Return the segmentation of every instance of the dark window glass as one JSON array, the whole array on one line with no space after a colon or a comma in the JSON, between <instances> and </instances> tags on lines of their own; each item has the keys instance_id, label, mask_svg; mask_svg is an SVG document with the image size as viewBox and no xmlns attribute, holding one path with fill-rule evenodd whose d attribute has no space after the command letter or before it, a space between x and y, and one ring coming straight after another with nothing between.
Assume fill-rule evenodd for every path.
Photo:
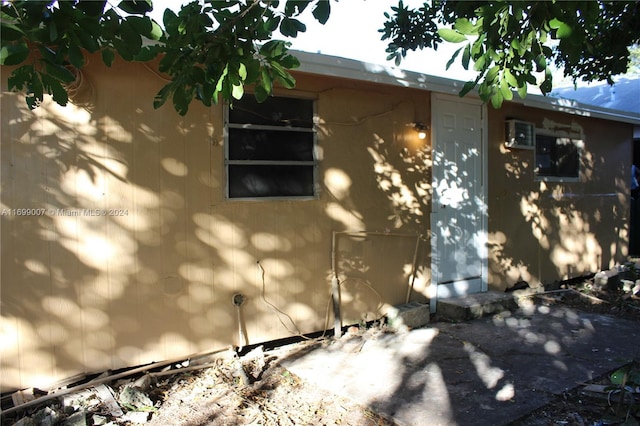
<instances>
[{"instance_id":1,"label":"dark window glass","mask_svg":"<svg viewBox=\"0 0 640 426\"><path fill-rule=\"evenodd\" d=\"M234 198L277 197L310 197L314 195L314 188L313 167L309 166L255 165L230 165L228 169L229 177L229 197Z\"/></svg>"},{"instance_id":2,"label":"dark window glass","mask_svg":"<svg viewBox=\"0 0 640 426\"><path fill-rule=\"evenodd\" d=\"M536 137L536 172L538 176L551 177L562 177L579 178L579 151L575 142L568 138L538 134Z\"/></svg>"},{"instance_id":3,"label":"dark window glass","mask_svg":"<svg viewBox=\"0 0 640 426\"><path fill-rule=\"evenodd\" d=\"M239 101L235 101L229 112L229 119L231 123L295 127L309 128L313 128L313 100L277 97L271 97L262 103L258 103L253 96L245 96Z\"/></svg>"},{"instance_id":4,"label":"dark window glass","mask_svg":"<svg viewBox=\"0 0 640 426\"><path fill-rule=\"evenodd\" d=\"M235 102L228 115L226 160L228 193L228 198L270 198L295 197L306 198L315 196L315 171L316 163L314 155L315 135L313 123L313 100L303 99L271 97L263 103L257 103L253 97L246 96L240 101Z\"/></svg>"},{"instance_id":5,"label":"dark window glass","mask_svg":"<svg viewBox=\"0 0 640 426\"><path fill-rule=\"evenodd\" d=\"M290 161L313 161L314 134L310 132L292 132L248 129L237 129L233 128L229 130L229 160L236 160Z\"/></svg>"}]
</instances>

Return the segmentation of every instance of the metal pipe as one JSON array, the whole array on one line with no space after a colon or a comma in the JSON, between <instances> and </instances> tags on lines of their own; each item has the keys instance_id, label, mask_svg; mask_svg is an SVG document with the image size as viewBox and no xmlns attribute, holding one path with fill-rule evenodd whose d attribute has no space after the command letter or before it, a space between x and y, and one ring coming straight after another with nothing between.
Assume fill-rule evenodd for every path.
<instances>
[{"instance_id":1,"label":"metal pipe","mask_svg":"<svg viewBox=\"0 0 640 426\"><path fill-rule=\"evenodd\" d=\"M333 276L331 280L331 288L333 304L334 318L334 337L339 338L341 337L342 320L340 310L341 301L338 276L336 266L336 238L337 232L333 230L332 235L331 262L331 265Z\"/></svg>"},{"instance_id":2,"label":"metal pipe","mask_svg":"<svg viewBox=\"0 0 640 426\"><path fill-rule=\"evenodd\" d=\"M375 231L332 231L331 258L331 263L332 277L331 281L334 316L334 332L336 337L340 337L342 323L340 311L341 304L340 285L338 276L336 256L337 238L340 235L349 235L356 236L361 235L401 237L416 238L416 242L413 259L411 279L407 291L405 304L409 302L411 292L414 285L417 268L417 259L421 234L410 234L394 233Z\"/></svg>"},{"instance_id":3,"label":"metal pipe","mask_svg":"<svg viewBox=\"0 0 640 426\"><path fill-rule=\"evenodd\" d=\"M417 268L417 259L419 247L420 239L421 235L419 233L416 237L416 245L414 250L414 254L412 268L411 279L409 287L408 286L405 302L407 304L409 303L411 291L413 290Z\"/></svg>"}]
</instances>

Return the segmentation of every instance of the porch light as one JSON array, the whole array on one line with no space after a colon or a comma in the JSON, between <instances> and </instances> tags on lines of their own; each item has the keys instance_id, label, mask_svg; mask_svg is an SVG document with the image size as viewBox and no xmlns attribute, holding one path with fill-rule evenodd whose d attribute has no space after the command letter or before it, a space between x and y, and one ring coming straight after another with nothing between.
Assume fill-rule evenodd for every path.
<instances>
[{"instance_id":1,"label":"porch light","mask_svg":"<svg viewBox=\"0 0 640 426\"><path fill-rule=\"evenodd\" d=\"M429 128L428 126L421 122L415 122L417 123L412 123L412 126L414 130L418 133L418 138L422 140L426 139Z\"/></svg>"}]
</instances>

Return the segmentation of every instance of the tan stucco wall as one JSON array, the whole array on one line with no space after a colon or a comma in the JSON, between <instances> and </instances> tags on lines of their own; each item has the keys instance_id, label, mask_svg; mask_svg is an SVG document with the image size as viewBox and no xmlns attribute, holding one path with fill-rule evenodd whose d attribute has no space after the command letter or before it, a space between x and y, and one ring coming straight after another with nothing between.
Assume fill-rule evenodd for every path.
<instances>
[{"instance_id":1,"label":"tan stucco wall","mask_svg":"<svg viewBox=\"0 0 640 426\"><path fill-rule=\"evenodd\" d=\"M22 95L2 92L1 187L1 281L1 389L41 386L83 371L90 372L146 363L245 342L239 337L238 312L231 301L233 293L240 292L248 298L239 313L249 344L323 329L329 305L333 231L360 230L394 234L387 236L374 234L361 238L338 237L337 260L344 282L344 314L354 320L381 315L385 305L404 302L415 249L415 235L429 232L429 144L418 141L408 122L429 121L429 93L299 74L297 92L317 98L319 157L319 199L310 201L241 202L224 200L223 107L205 108L194 102L187 117L179 117L170 104L154 111L151 101L165 81L148 65L116 63L108 70L97 57L92 58L73 91L75 104L62 108L48 101L34 111L28 111ZM428 243L421 241L414 300L423 300L428 279ZM98 209L108 215L86 216ZM283 312L278 314L267 301Z\"/></svg>"},{"instance_id":2,"label":"tan stucco wall","mask_svg":"<svg viewBox=\"0 0 640 426\"><path fill-rule=\"evenodd\" d=\"M632 125L584 116L553 111L546 111L515 104L505 104L501 110L489 109L489 237L489 286L502 289L524 278L532 286L577 277L609 268L624 261L627 254L628 239L629 193L628 179L631 162ZM581 182L537 182L534 175L534 150L508 149L504 147L504 121L510 118L533 122L536 128L556 127L559 131L570 131L573 137L584 139L584 150L581 156Z\"/></svg>"}]
</instances>

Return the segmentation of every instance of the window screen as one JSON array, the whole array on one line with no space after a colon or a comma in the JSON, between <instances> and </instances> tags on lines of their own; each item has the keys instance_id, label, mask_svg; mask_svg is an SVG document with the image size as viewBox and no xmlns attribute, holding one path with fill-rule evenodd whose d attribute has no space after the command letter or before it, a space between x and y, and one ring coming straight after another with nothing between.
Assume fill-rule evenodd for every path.
<instances>
[{"instance_id":1,"label":"window screen","mask_svg":"<svg viewBox=\"0 0 640 426\"><path fill-rule=\"evenodd\" d=\"M247 96L233 104L228 111L226 151L227 197L235 199L274 198L309 198L315 196L315 177L316 173L315 146L315 134L313 122L314 105L312 100L280 97L272 97L263 103L258 103L253 97Z\"/></svg>"}]
</instances>

